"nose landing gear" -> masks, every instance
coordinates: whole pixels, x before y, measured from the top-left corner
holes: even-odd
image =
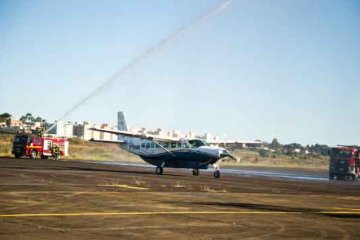
[[[216,179],[220,178],[220,164],[222,161],[220,160],[214,164],[213,165],[213,166],[215,170],[213,174],[214,178],[218,178]]]

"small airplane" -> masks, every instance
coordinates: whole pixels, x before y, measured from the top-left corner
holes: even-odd
[[[233,159],[239,162],[239,159],[233,155],[227,150],[223,148],[209,146],[203,139],[189,139],[165,137],[161,137],[156,135],[146,134],[139,134],[128,132],[124,121],[122,125],[123,130],[110,130],[99,128],[90,128],[90,130],[114,134],[120,136],[118,141],[97,140],[93,139],[91,140],[97,142],[115,143],[119,144],[122,149],[139,156],[146,162],[157,167],[156,168],[155,173],[161,175],[165,167],[172,168],[180,168],[193,169],[192,173],[196,176],[199,175],[199,169],[208,169],[209,165],[212,165],[215,170],[213,174],[214,178],[220,178],[220,163],[227,158]]]

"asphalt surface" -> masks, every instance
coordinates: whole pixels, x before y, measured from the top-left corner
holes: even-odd
[[[229,175],[250,176],[257,176],[282,179],[295,180],[323,181],[328,181],[328,172],[321,170],[315,170],[293,169],[275,168],[253,167],[244,167],[241,169],[233,167],[234,168],[222,168],[221,172]],[[104,161],[100,162],[98,161],[88,161],[94,163],[118,166],[128,166],[148,168],[154,168],[154,166],[146,163],[141,164],[139,163],[128,163],[124,162]],[[210,172],[215,170],[210,168],[205,171]]]
[[[202,171],[199,176],[192,176],[189,170],[165,169],[163,175],[154,175],[154,169],[143,165],[137,165],[65,161],[17,159],[1,158],[0,163],[0,239],[280,239],[292,239],[296,238],[309,239],[358,239],[360,232],[360,181],[327,181],[325,172],[310,172],[294,170],[244,169],[222,169],[221,179],[213,179],[211,171]]]

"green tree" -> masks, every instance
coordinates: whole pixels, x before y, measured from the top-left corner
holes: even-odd
[[[274,138],[272,141],[272,143],[270,145],[271,148],[275,150],[277,150],[281,149],[282,146],[281,145],[278,141],[277,138]]]
[[[43,122],[43,119],[40,117],[36,117],[34,121],[37,122]]]
[[[268,152],[269,154],[269,151],[264,149],[261,149],[258,151],[260,156],[263,157],[269,157]]]
[[[34,122],[35,119],[31,113],[27,113],[27,114],[21,117],[20,120],[23,122]]]
[[[1,119],[2,118],[8,118],[12,116],[12,115],[6,112],[2,114],[0,114]]]

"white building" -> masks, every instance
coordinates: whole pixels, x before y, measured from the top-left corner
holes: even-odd
[[[73,137],[74,136],[73,134],[74,128],[74,124],[70,122],[69,122],[65,124],[64,125],[64,135],[62,136],[69,138]]]
[[[50,126],[52,128],[46,133],[58,136],[64,136],[65,132],[64,127],[64,123],[62,121],[58,121],[56,122]]]
[[[87,140],[87,141],[91,139],[100,139],[100,132],[91,130],[88,128],[96,127],[96,125],[89,122],[84,122],[81,124],[75,124],[73,128],[74,129],[73,134],[75,136],[79,137],[80,139]]]

